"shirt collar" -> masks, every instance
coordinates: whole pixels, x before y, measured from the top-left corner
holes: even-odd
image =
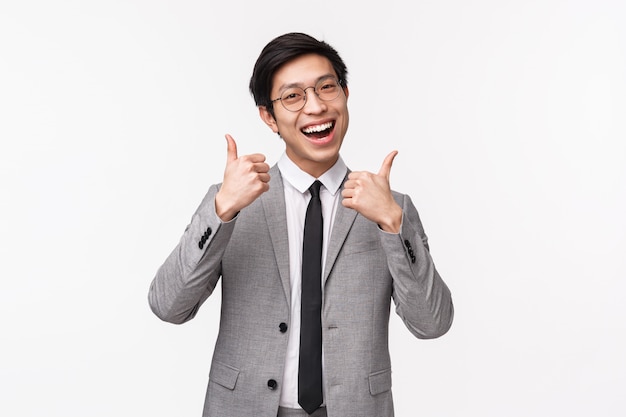
[[[347,167],[340,156],[335,164],[318,178],[314,177],[300,169],[284,152],[279,160],[277,164],[283,178],[287,181],[295,188],[302,193],[306,192],[311,185],[316,179],[320,181],[331,194],[335,195],[341,186],[347,172]]]

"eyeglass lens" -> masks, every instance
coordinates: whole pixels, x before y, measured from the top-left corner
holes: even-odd
[[[281,102],[286,109],[292,111],[298,111],[304,107],[306,99],[306,93],[304,89],[297,87],[293,87],[284,91],[281,96]],[[321,80],[315,85],[314,90],[317,95],[321,100],[326,101],[333,100],[338,97],[341,89],[337,80],[332,77],[328,77]]]

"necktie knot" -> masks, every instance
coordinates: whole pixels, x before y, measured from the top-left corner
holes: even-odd
[[[322,184],[321,183],[319,180],[316,180],[309,188],[312,198],[318,198],[320,194],[320,188]]]

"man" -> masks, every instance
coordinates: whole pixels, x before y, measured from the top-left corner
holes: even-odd
[[[273,39],[260,53],[249,85],[263,121],[284,140],[286,148],[278,163],[270,168],[262,154],[238,156],[235,140],[227,134],[227,159],[223,183],[211,186],[175,249],[158,271],[149,291],[149,303],[155,314],[163,320],[180,324],[193,318],[222,278],[222,302],[220,328],[213,356],[203,416],[220,417],[276,416],[393,417],[390,358],[388,348],[388,326],[391,298],[409,331],[419,338],[436,338],[446,333],[452,323],[453,307],[449,290],[440,277],[429,254],[427,240],[417,212],[408,196],[390,190],[389,175],[396,150],[385,157],[379,173],[349,171],[339,153],[348,125],[348,90],[345,64],[332,46],[301,33],[290,33]]]

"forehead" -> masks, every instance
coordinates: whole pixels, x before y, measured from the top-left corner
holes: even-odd
[[[279,91],[285,87],[294,85],[303,86],[307,86],[315,84],[320,78],[328,75],[337,76],[330,61],[326,57],[315,54],[307,54],[296,58],[282,65],[274,74],[272,80],[272,91],[275,92]]]

